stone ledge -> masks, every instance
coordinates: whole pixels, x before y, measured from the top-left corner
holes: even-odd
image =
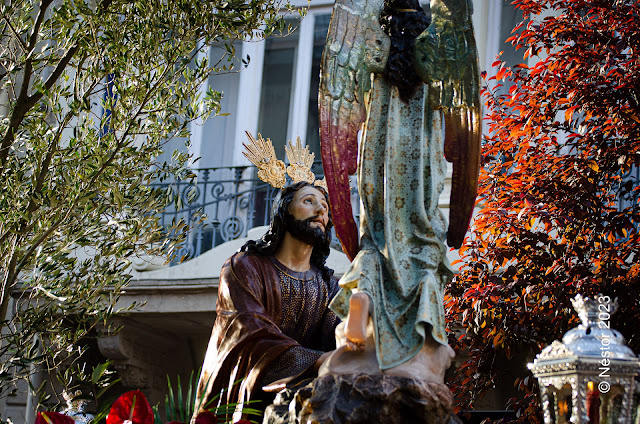
[[[190,313],[201,312],[214,313],[217,299],[218,282],[217,278],[205,279],[159,280],[134,280],[125,288],[116,305],[116,309],[121,308],[126,308],[134,302],[140,305],[130,311],[131,314],[148,313]]]

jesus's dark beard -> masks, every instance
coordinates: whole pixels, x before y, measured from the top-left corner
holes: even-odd
[[[323,228],[317,227],[312,227],[311,224],[317,217],[313,217],[303,220],[298,220],[293,217],[293,215],[287,213],[284,218],[286,230],[296,239],[313,246],[320,245],[328,245],[330,242],[330,235],[325,232]]]

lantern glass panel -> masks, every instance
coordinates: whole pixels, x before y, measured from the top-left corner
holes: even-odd
[[[602,399],[602,404],[600,407],[600,424],[617,423],[624,422],[623,415],[623,403],[624,389],[619,386],[612,386],[610,391],[607,394],[601,395]]]
[[[571,385],[566,384],[555,394],[557,407],[556,410],[556,420],[555,420],[557,424],[570,424],[570,420],[572,415],[573,404],[572,399],[572,390]]]

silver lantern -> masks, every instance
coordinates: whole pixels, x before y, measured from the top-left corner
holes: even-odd
[[[594,298],[583,297],[579,294],[571,301],[581,321],[579,326],[567,332],[560,341],[555,341],[544,349],[528,367],[539,381],[545,424],[608,424],[631,423],[634,381],[634,377],[638,374],[640,362],[631,349],[626,346],[623,336],[617,331],[610,328],[610,318],[617,307],[617,302],[607,296],[599,295]]]
[[[84,410],[88,403],[86,399],[81,398],[81,392],[77,391],[74,393],[70,393],[64,390],[62,394],[68,407],[62,411],[63,414],[68,416],[74,420],[75,424],[87,424],[93,422],[94,416],[85,412]]]

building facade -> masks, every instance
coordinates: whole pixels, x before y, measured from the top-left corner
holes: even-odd
[[[292,33],[258,42],[238,42],[234,46],[239,54],[249,62],[246,68],[239,61],[235,71],[208,77],[207,88],[223,92],[221,116],[191,124],[192,140],[189,153],[198,158],[198,196],[181,212],[167,212],[167,219],[202,208],[208,217],[204,226],[194,231],[183,250],[190,259],[180,264],[166,265],[159,258],[137,258],[132,268],[133,280],[120,301],[123,307],[137,301],[140,306],[117,319],[123,330],[114,335],[103,333],[98,341],[99,354],[105,359],[112,360],[123,389],[142,389],[152,404],[163,403],[167,388],[167,375],[174,383],[179,375],[183,383],[201,366],[214,320],[218,279],[222,264],[248,239],[261,237],[273,191],[257,188],[254,169],[242,154],[242,143],[246,141],[245,131],[271,138],[279,158],[284,158],[284,143],[297,137],[320,159],[317,101],[320,61],[329,24],[333,2],[329,0],[315,0],[311,4],[298,0],[293,4],[309,8],[303,19],[290,19],[294,29]],[[491,65],[500,51],[506,63],[517,63],[517,55],[510,44],[503,43],[520,17],[513,6],[503,0],[474,0],[474,24],[481,69],[492,75]],[[21,424],[34,414],[24,386],[0,404],[0,416]],[[346,271],[349,262],[343,252],[333,249],[328,264],[339,276]],[[504,396],[498,392],[485,406],[489,409],[502,409]],[[441,195],[440,203],[446,216],[449,206],[449,185]],[[167,146],[167,156],[174,149],[184,148],[184,140],[174,140]],[[220,56],[220,47],[211,46],[208,59],[215,62]]]

